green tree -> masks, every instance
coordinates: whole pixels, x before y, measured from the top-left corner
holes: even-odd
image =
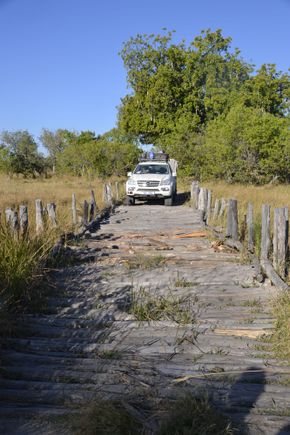
[[[127,42],[124,46],[121,55],[127,70],[127,79],[132,92],[123,99],[119,111],[119,125],[122,130],[137,135],[142,143],[162,144],[165,148],[179,132],[199,133],[209,120],[229,110],[233,97],[249,77],[252,67],[244,62],[239,57],[239,51],[230,49],[231,39],[222,36],[221,29],[214,32],[207,30],[197,37],[186,47],[184,40],[178,44],[172,43],[172,31],[163,36],[157,35],[138,35]],[[183,155],[184,149],[180,148],[179,154]]]
[[[37,145],[32,135],[26,130],[19,130],[13,132],[3,131],[0,137],[2,149],[3,147],[9,155],[9,163],[11,172],[17,174],[22,174],[26,176],[34,176],[45,171],[45,160],[43,156],[38,153]]]
[[[274,177],[282,181],[290,181],[290,126],[289,119],[276,117],[260,108],[250,108],[240,104],[232,107],[228,114],[219,117],[209,123],[206,131],[201,174],[202,178],[220,178],[232,182],[236,181],[243,182],[261,183],[268,182]]]
[[[53,173],[55,173],[57,161],[57,156],[62,152],[63,152],[67,145],[71,134],[68,130],[62,129],[57,129],[56,131],[52,131],[48,129],[43,128],[41,134],[39,138],[43,145],[47,150],[49,154],[52,164],[52,169]]]

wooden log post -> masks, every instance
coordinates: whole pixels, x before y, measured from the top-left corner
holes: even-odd
[[[57,226],[56,211],[56,204],[54,203],[48,203],[46,208],[47,210],[48,218],[50,225],[54,228],[58,227]]]
[[[106,205],[107,203],[107,184],[103,184],[103,201]]]
[[[191,185],[191,203],[193,207],[193,208],[197,209],[198,207],[198,198],[200,190],[199,186],[199,182],[197,181],[193,181]]]
[[[222,218],[224,215],[228,206],[228,201],[224,198],[222,198],[221,201],[221,206],[219,212],[218,218]]]
[[[5,219],[7,224],[10,225],[11,225],[12,214],[13,212],[11,208],[6,208],[5,211]]]
[[[97,206],[95,198],[94,192],[95,191],[91,190],[91,196],[89,210],[89,220],[92,221],[95,219],[97,212]]]
[[[207,189],[203,188],[200,188],[199,194],[198,197],[198,211],[199,209],[202,213],[203,219],[204,220],[207,208],[207,204],[208,194]]]
[[[220,199],[216,199],[215,201],[213,215],[213,220],[216,220],[218,218],[221,206],[221,202]]]
[[[209,189],[207,192],[207,200],[206,217],[206,223],[208,226],[209,222],[211,215],[211,207],[212,197],[212,193]]]
[[[266,204],[262,204],[262,221],[261,248],[261,260],[267,260],[269,256],[270,246],[271,248],[270,227],[270,206]]]
[[[107,207],[111,207],[112,205],[112,191],[111,184],[109,183],[107,184],[105,184],[105,202]]]
[[[288,247],[288,241],[287,216],[288,214],[285,208],[275,208],[274,213],[274,221],[273,244],[273,265],[276,272],[284,279],[286,275],[286,263]]]
[[[74,192],[72,195],[72,222],[73,226],[76,226],[78,222],[77,217],[77,213],[76,196]]]
[[[117,180],[115,183],[115,199],[117,203],[120,199],[120,188],[119,183]]]
[[[36,234],[38,234],[38,235],[42,233],[44,229],[43,209],[42,201],[40,199],[36,199],[38,200],[35,200],[36,213],[35,217],[36,221]]]
[[[88,219],[89,205],[87,201],[85,200],[84,199],[83,208],[83,225],[86,226],[88,225]]]
[[[238,204],[236,199],[229,199],[228,204],[227,224],[226,233],[226,237],[229,237],[236,241],[238,240]]]
[[[28,231],[28,207],[25,205],[20,205],[19,210],[19,216],[20,230],[20,234],[23,238],[24,237],[27,235]]]
[[[12,211],[10,223],[11,230],[15,238],[17,239],[19,234],[19,225],[18,212],[16,211]]]
[[[247,226],[247,239],[248,249],[252,254],[254,251],[254,222],[253,205],[252,203],[248,203],[247,214],[246,220]]]

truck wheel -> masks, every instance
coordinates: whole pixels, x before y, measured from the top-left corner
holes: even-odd
[[[130,196],[127,196],[126,200],[126,204],[130,206],[130,205],[134,205],[135,203],[135,198]]]
[[[168,198],[165,198],[164,201],[164,205],[167,206],[172,206],[173,204],[173,198],[172,196]]]

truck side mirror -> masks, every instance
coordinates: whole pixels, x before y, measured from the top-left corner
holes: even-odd
[[[127,175],[129,177],[131,177],[132,176],[132,172],[128,172]]]

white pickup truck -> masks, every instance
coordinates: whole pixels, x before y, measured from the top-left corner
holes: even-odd
[[[177,189],[176,184],[177,161],[173,159],[169,159],[167,154],[160,153],[158,154],[151,153],[142,157],[133,172],[128,173],[129,178],[126,183],[127,204],[132,206],[135,202],[135,199],[148,200],[156,198],[160,198],[164,199],[164,204],[168,206],[173,205]]]

